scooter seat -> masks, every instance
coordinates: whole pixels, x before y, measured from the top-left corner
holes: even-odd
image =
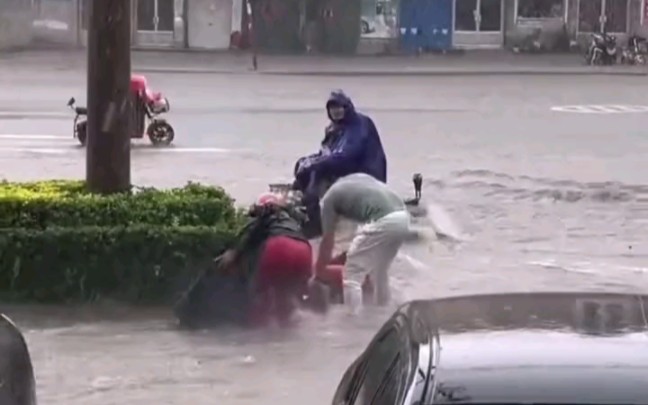
[[[86,107],[77,107],[76,106],[75,111],[78,115],[87,115],[88,111]]]

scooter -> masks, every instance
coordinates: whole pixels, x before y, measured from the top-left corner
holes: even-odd
[[[621,63],[632,65],[646,65],[646,56],[648,53],[648,42],[647,38],[636,36],[631,36],[628,40],[628,46],[623,51],[621,55]]]
[[[131,139],[141,139],[146,134],[154,146],[168,146],[173,142],[175,135],[173,127],[164,119],[157,117],[170,110],[170,105],[167,99],[158,92],[152,92],[148,87],[146,77],[139,75],[131,75],[130,88],[132,99],[132,108],[131,108],[133,128],[131,134]],[[73,136],[79,141],[82,146],[85,146],[87,141],[87,120],[79,117],[87,117],[87,108],[75,106],[75,98],[71,97],[67,104],[76,114],[73,125]],[[148,126],[145,125],[148,120]]]
[[[75,105],[76,99],[73,97],[68,101],[67,106],[75,112],[75,115],[73,123],[73,137],[77,139],[83,147],[85,146],[87,141],[87,119],[79,120],[81,116],[87,116],[87,107],[80,107]]]
[[[585,58],[586,63],[590,65],[612,65],[616,63],[617,59],[617,50],[616,37],[603,32],[601,33],[593,33],[591,36],[591,41],[586,53]]]

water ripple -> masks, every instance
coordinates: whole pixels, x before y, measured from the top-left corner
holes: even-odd
[[[588,201],[607,204],[633,202],[643,203],[648,202],[648,185],[626,184],[619,182],[577,182],[572,180],[554,179],[528,176],[524,175],[518,176],[486,170],[463,170],[453,172],[445,179],[432,179],[426,180],[425,184],[438,189],[449,188],[480,190],[486,197],[507,197],[516,201],[523,200],[574,203],[581,201]]]

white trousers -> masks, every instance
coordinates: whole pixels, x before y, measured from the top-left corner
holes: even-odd
[[[357,296],[365,277],[369,276],[374,288],[375,297],[371,297],[370,301],[379,305],[386,305],[390,299],[390,286],[388,270],[409,233],[410,218],[406,211],[396,211],[374,222],[363,225],[359,227],[348,251],[346,265],[346,272],[345,277],[347,281],[345,287],[356,290],[353,295]]]
[[[339,218],[336,227],[335,236],[335,240],[334,257],[343,252],[348,252],[349,249],[353,240],[356,236],[358,229],[358,225],[357,223],[343,218]]]

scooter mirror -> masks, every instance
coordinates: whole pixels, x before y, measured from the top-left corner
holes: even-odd
[[[73,97],[71,98],[70,98],[67,104],[67,106],[72,106],[75,102],[75,98]]]

